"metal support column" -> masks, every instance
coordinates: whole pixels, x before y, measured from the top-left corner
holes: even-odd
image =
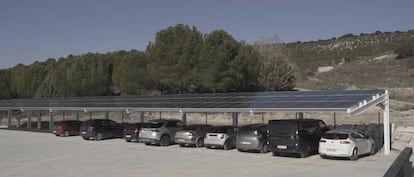
[[[17,117],[17,123],[16,127],[19,128],[20,128],[21,120],[21,113],[23,112],[19,111],[19,113]]]
[[[28,124],[27,122],[27,128],[30,129],[32,128],[31,123],[32,125],[31,117],[32,119],[32,115],[31,111],[27,111],[27,115],[28,121],[27,120]]]
[[[121,123],[124,123],[124,115],[125,115],[124,111],[121,111]]]
[[[187,125],[187,117],[185,112],[182,112],[181,114],[181,118],[185,125],[186,123]]]
[[[262,113],[262,124],[264,124],[264,113]]]
[[[76,120],[79,121],[80,119],[80,112],[78,111],[76,111]]]
[[[234,112],[232,115],[233,121],[233,127],[238,127],[238,113]]]
[[[89,118],[91,121],[92,117],[92,112],[89,112],[90,118]]]
[[[299,112],[298,114],[297,112],[298,118],[299,119],[303,119],[304,117],[304,113],[303,112]]]
[[[65,118],[65,113],[67,112],[63,111],[62,112],[62,119],[64,122]]]
[[[386,97],[386,101],[383,103],[384,107],[383,114],[384,134],[384,154],[386,155],[390,154],[390,135],[390,130],[389,113],[389,96],[387,93]]]
[[[144,123],[144,112],[141,112],[140,115],[140,119],[141,123]]]
[[[160,110],[159,115],[159,119],[162,119],[162,112]]]
[[[109,119],[109,112],[107,111],[105,111],[105,119]]]
[[[12,110],[8,110],[8,128],[11,128],[11,122],[12,114]]]
[[[37,122],[37,128],[40,129],[41,129],[41,121],[42,113],[43,112],[39,111],[39,114]]]
[[[3,112],[0,112],[0,128],[2,126],[3,114]]]
[[[208,123],[208,113],[206,111],[205,122],[207,125]]]
[[[336,112],[334,112],[334,125],[333,126],[335,130],[336,127]]]
[[[53,121],[54,115],[53,111],[48,113],[50,114],[50,117],[49,126],[49,130],[52,130],[54,124]]]

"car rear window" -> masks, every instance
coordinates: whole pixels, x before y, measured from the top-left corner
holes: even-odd
[[[189,125],[184,128],[182,129],[185,130],[197,130],[201,128],[201,126],[191,125]]]
[[[214,127],[212,131],[210,132],[213,133],[227,133],[227,129],[230,127]]]
[[[159,128],[165,123],[155,122],[149,122],[146,126],[145,124],[145,128]]]
[[[342,139],[340,140],[346,139],[348,138],[348,134],[340,133],[325,133],[322,137],[322,138],[327,139],[334,139],[332,140]]]
[[[287,135],[291,135],[295,134],[295,133],[298,129],[298,125],[296,122],[282,121],[271,121],[269,124],[269,132],[274,135],[281,134]]]

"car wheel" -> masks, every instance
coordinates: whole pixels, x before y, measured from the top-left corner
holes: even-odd
[[[205,149],[210,149],[212,147],[208,146],[204,146],[207,148]]]
[[[374,144],[372,144],[371,147],[370,155],[375,155],[377,151],[376,145]]]
[[[85,140],[89,140],[89,138],[85,137],[81,137]]]
[[[167,135],[163,135],[160,139],[160,146],[168,146],[170,144],[170,140],[168,136]]]
[[[101,133],[97,133],[96,136],[95,140],[96,139],[98,141],[102,140],[103,139],[103,135]]]
[[[204,147],[204,139],[203,138],[199,138],[197,141],[196,146],[197,148]]]
[[[152,143],[147,142],[143,143],[146,145],[150,145]]]
[[[186,145],[184,144],[177,144],[181,147],[184,147]]]
[[[358,149],[356,148],[354,148],[352,152],[352,154],[350,158],[350,159],[354,161],[357,160],[358,160]]]
[[[232,147],[232,142],[233,141],[229,140],[225,142],[224,147],[223,145],[224,150],[230,150]]]
[[[64,137],[68,137],[70,135],[69,131],[64,131],[63,134]]]
[[[263,143],[260,150],[260,153],[267,153],[268,151],[268,145],[264,143]]]
[[[272,151],[272,155],[275,156],[279,156],[279,152],[275,151]]]
[[[244,152],[244,150],[239,148],[237,148],[237,151],[242,152]]]
[[[327,156],[325,155],[321,155],[319,156],[323,159],[327,159]]]
[[[307,146],[306,147],[303,151],[303,152],[300,153],[300,157],[303,158],[308,157],[310,154],[310,149],[309,145]]]
[[[126,143],[127,142],[131,142],[131,139],[127,138],[125,138]]]

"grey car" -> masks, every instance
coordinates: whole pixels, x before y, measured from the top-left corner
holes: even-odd
[[[212,125],[202,124],[199,124],[195,125],[190,125],[186,126],[183,130],[176,132],[175,137],[175,142],[181,146],[181,147],[185,146],[189,146],[204,147],[204,138],[207,132],[211,131],[214,127]]]
[[[139,135],[139,141],[144,143],[147,145],[154,144],[162,146],[166,146],[170,145],[174,143],[175,137],[175,133],[180,130],[181,130],[186,126],[183,122],[179,120],[174,120],[160,119],[158,120],[153,120],[149,121],[147,125],[145,127],[141,128]]]
[[[248,151],[259,151],[262,153],[267,153],[268,151],[267,131],[268,129],[266,124],[251,124],[240,127],[240,128],[237,135],[236,146],[237,150],[241,152]]]
[[[235,148],[236,136],[237,131],[238,127],[228,126],[216,126],[218,127],[214,127],[212,131],[207,133],[204,141],[206,149],[207,148],[214,148],[212,147],[218,148],[222,148],[226,150],[229,150]]]

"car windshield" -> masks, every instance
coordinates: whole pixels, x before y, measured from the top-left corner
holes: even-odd
[[[348,138],[348,134],[342,133],[326,133],[321,137],[325,139],[341,140],[346,139]]]
[[[145,124],[145,128],[159,128],[165,123],[155,122],[149,122],[146,126]]]

